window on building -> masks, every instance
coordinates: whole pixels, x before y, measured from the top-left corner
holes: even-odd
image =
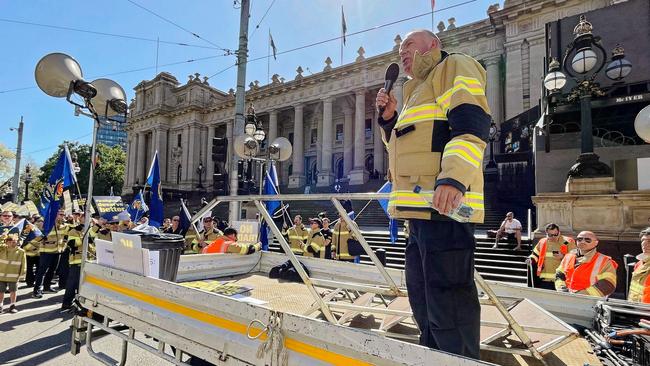
[[[183,135],[179,134],[177,136],[177,147],[181,147],[181,144],[182,136]]]
[[[337,124],[336,127],[336,135],[335,133],[336,138],[336,142],[342,142],[344,137],[343,138],[344,132],[344,128],[343,124]]]
[[[372,119],[366,119],[365,122],[365,138],[367,139],[371,139],[372,137]]]
[[[288,139],[291,144],[293,144],[294,140],[293,142],[294,138],[294,133],[289,133]]]
[[[310,142],[312,145],[316,144],[318,136],[318,132],[317,129],[311,129]]]

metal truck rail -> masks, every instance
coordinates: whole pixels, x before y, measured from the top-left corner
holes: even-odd
[[[339,200],[367,200],[388,197],[380,194],[302,195],[218,197],[194,216],[193,222],[222,201],[252,201],[268,224],[284,250],[285,254],[263,252],[248,256],[215,254],[182,256],[176,283],[142,276],[84,261],[78,301],[92,313],[76,316],[73,322],[73,353],[79,352],[82,342],[93,357],[107,365],[124,365],[129,344],[140,347],[176,365],[185,365],[186,354],[220,365],[423,365],[427,364],[462,365],[490,364],[429,349],[416,344],[418,333],[408,302],[403,271],[385,268],[344,210]],[[538,298],[549,304],[557,304],[552,292],[519,288],[485,281],[475,272],[475,279],[481,291],[483,351],[530,356],[544,363],[544,357],[578,337],[578,332],[555,314],[567,312],[565,304],[549,311],[535,303]],[[330,200],[362,245],[375,266],[364,266],[314,258],[296,257],[263,204],[266,200]],[[215,279],[254,285],[253,295],[270,300],[265,304],[253,304],[200,289],[185,286],[182,282]],[[123,344],[119,362],[92,350],[92,332],[96,327],[122,339]],[[266,276],[272,267],[285,262],[288,257],[302,280],[302,284],[290,284],[268,280]],[[588,298],[576,309],[569,309],[566,319],[587,318]],[[157,340],[157,347],[150,346],[135,337],[141,333]],[[370,315],[376,320],[370,324],[358,324],[361,314]],[[115,331],[113,324],[122,324],[127,331]],[[520,345],[512,346],[513,337]],[[104,321],[96,320],[100,314]]]

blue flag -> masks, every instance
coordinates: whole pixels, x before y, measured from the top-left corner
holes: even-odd
[[[43,235],[48,235],[51,230],[55,225],[58,212],[62,205],[63,195],[64,189],[74,184],[76,179],[69,151],[66,145],[61,152],[56,164],[49,178],[48,183],[41,194],[41,203],[40,212],[44,219],[43,231]]]
[[[271,165],[265,176],[264,181],[263,194],[268,195],[275,195],[279,194],[278,185],[278,179],[276,169],[274,164]],[[260,231],[260,241],[262,245],[262,250],[267,251],[269,246],[268,237],[269,228],[267,223],[263,220]],[[268,212],[273,217],[275,213],[283,204],[279,201],[266,201],[265,205]]]
[[[388,212],[388,199],[379,199],[378,201],[381,206],[384,210],[386,214],[389,218],[389,231],[391,243],[394,244],[397,242],[398,236],[398,225],[397,220],[391,218]],[[390,193],[392,188],[392,182],[386,182],[380,189],[377,193]]]
[[[151,196],[149,207],[150,212],[149,223],[151,226],[160,227],[162,224],[164,218],[162,189],[158,156],[158,151],[156,151],[154,155],[147,179],[146,184],[150,186]]]
[[[23,243],[27,243],[32,240],[40,236],[42,236],[42,232],[35,226],[29,222],[25,219],[21,219],[17,224],[10,228],[8,232],[18,234],[22,237]]]
[[[143,191],[141,190],[134,198],[133,202],[128,206],[127,211],[130,215],[131,219],[134,223],[138,221],[149,209],[144,200],[143,195]]]
[[[181,205],[179,215],[179,223],[180,235],[184,235],[188,232],[190,227],[191,227],[191,216],[183,200],[181,198]]]

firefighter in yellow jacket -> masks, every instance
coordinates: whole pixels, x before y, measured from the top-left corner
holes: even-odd
[[[406,253],[406,277],[410,303],[421,334],[420,344],[452,353],[474,358],[479,358],[480,307],[476,287],[473,280],[475,239],[473,223],[481,223],[484,217],[483,194],[483,159],[491,118],[485,93],[486,72],[477,61],[464,54],[449,54],[441,50],[440,39],[427,29],[409,33],[401,44],[399,52],[403,70],[410,79],[403,85],[403,106],[400,113],[393,93],[387,94],[383,88],[377,93],[376,104],[382,114],[378,120],[389,155],[389,176],[392,186],[388,208],[392,217],[409,220],[410,238]],[[453,221],[448,216],[462,203],[472,208],[473,212],[468,223]]]
[[[45,237],[41,236],[33,238],[30,240],[27,239],[30,231],[32,230],[30,226],[26,225],[23,231],[24,235],[21,235],[21,242],[20,247],[25,251],[26,257],[26,272],[25,281],[28,287],[33,287],[38,266],[40,253],[39,252],[41,243]],[[39,216],[36,218],[35,225],[41,231],[43,227],[43,218]]]
[[[339,221],[335,225],[332,231],[332,251],[334,254],[336,260],[350,262],[354,262],[356,256],[352,256],[349,252],[348,239],[354,239],[354,235],[346,223],[339,214]]]
[[[203,224],[204,228],[200,232],[198,238],[194,238],[191,243],[192,245],[192,249],[191,254],[202,253],[203,248],[207,247],[211,243],[218,238],[224,235],[219,229],[215,228],[213,222],[213,218],[208,216],[203,218]]]
[[[10,293],[10,302],[9,313],[15,313],[19,310],[16,309],[17,291],[17,283],[19,279],[25,275],[26,261],[24,250],[18,247],[18,234],[7,234],[2,238],[0,238],[0,313],[3,313],[4,292],[8,289]]]
[[[284,226],[282,234],[286,237],[289,244],[294,254],[299,255],[303,255],[303,246],[307,241],[309,237],[309,231],[305,227],[302,222],[302,216],[296,215],[294,218],[294,225],[287,229]]]
[[[303,245],[302,249],[305,257],[310,257],[325,258],[325,254],[327,250],[327,246],[331,245],[331,242],[327,239],[325,237],[321,231],[323,228],[323,224],[321,218],[311,218],[310,220],[311,228],[307,242]]]
[[[41,242],[39,250],[39,264],[34,283],[33,297],[40,298],[43,296],[43,292],[50,293],[58,292],[52,288],[52,280],[58,265],[60,255],[63,251],[66,245],[64,239],[67,233],[68,227],[64,219],[64,210],[59,210],[56,219],[54,226]]]
[[[80,223],[75,226],[71,226],[68,231],[65,240],[69,250],[69,269],[68,278],[66,283],[65,292],[62,303],[61,310],[67,310],[71,308],[76,294],[79,288],[81,261],[82,263],[83,237],[83,223]],[[94,251],[94,246],[91,239],[89,239],[89,257]]]
[[[577,249],[576,244],[573,238],[562,235],[558,225],[554,223],[549,223],[545,228],[546,237],[541,239],[535,247],[526,262],[530,264],[532,269],[536,270],[531,276],[535,287],[551,290],[555,290],[555,282],[556,270],[560,264],[565,255],[574,250]]]
[[[638,261],[635,265],[630,284],[628,295],[628,301],[650,303],[650,227],[640,232],[641,245],[642,253],[637,256]]]

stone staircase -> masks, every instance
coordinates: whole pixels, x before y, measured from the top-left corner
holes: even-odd
[[[476,236],[477,244],[475,254],[475,265],[477,270],[485,279],[522,285],[526,286],[526,267],[525,260],[532,249],[530,240],[524,240],[522,244],[525,250],[516,251],[512,248],[516,245],[502,242],[498,249],[492,249],[493,240],[487,238],[483,235]],[[404,270],[405,237],[401,231],[399,234],[398,241],[392,245],[387,231],[377,231],[361,230],[373,250],[382,249],[386,251],[386,267]],[[282,252],[275,238],[269,249],[274,252]],[[368,256],[361,256],[361,264],[372,264]]]

